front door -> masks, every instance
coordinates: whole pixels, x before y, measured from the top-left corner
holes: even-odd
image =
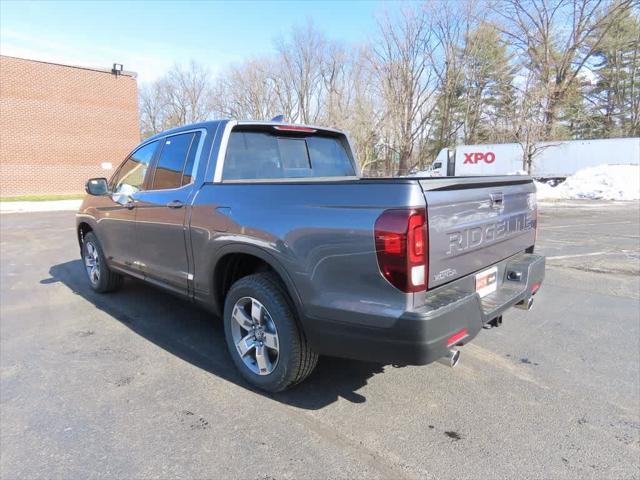
[[[111,196],[105,196],[97,208],[98,212],[98,237],[110,264],[129,270],[137,270],[136,260],[138,254],[135,239],[135,224],[137,195],[141,192],[145,179],[146,173],[160,142],[156,141],[142,146],[132,153],[121,165],[110,181]]]
[[[187,226],[190,196],[193,190],[192,176],[201,133],[197,131],[177,134],[167,137],[164,141],[154,166],[150,172],[146,190],[138,193],[136,197],[136,222],[137,258],[146,279],[184,294],[188,293],[188,282],[190,278],[189,260],[187,253]]]

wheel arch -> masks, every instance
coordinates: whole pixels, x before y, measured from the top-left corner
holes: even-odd
[[[250,245],[241,245],[236,244],[223,247],[217,252],[210,277],[212,294],[218,310],[222,313],[224,306],[224,299],[232,283],[245,276],[262,271],[271,271],[277,276],[293,304],[297,318],[302,320],[302,302],[298,291],[293,281],[284,267],[276,257],[263,249]]]
[[[82,250],[82,245],[84,237],[89,233],[95,231],[93,227],[90,222],[84,219],[78,221],[77,226],[77,237],[79,246]]]

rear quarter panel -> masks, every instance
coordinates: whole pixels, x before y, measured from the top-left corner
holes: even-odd
[[[311,183],[225,183],[205,185],[194,200],[191,222],[191,239],[194,255],[194,287],[196,298],[213,301],[213,272],[216,262],[225,254],[242,246],[268,256],[289,278],[285,279],[294,288],[301,317],[359,323],[371,322],[371,314],[380,316],[380,322],[388,322],[411,306],[413,296],[402,293],[389,284],[379,272],[373,234],[375,220],[385,209],[425,205],[422,191],[417,182],[378,183],[361,181]],[[344,311],[350,311],[346,319]]]

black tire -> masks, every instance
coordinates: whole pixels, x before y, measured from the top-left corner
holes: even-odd
[[[84,269],[91,288],[95,291],[101,293],[106,293],[114,291],[118,289],[122,286],[124,280],[123,276],[110,270],[108,266],[101,246],[96,236],[93,232],[89,232],[83,237],[82,248],[82,260]],[[92,252],[94,247],[97,258],[98,275],[96,276],[90,273],[86,257],[91,256],[95,258]]]
[[[318,355],[310,349],[303,332],[299,325],[288,295],[276,276],[270,273],[259,273],[242,278],[233,284],[225,299],[224,318],[225,337],[229,352],[235,365],[244,379],[256,387],[271,392],[283,391],[302,381],[311,374],[318,361]],[[232,315],[237,303],[248,297],[257,300],[266,310],[270,320],[275,324],[279,349],[275,366],[270,373],[260,375],[247,366],[236,347],[232,331],[232,324],[236,322]]]

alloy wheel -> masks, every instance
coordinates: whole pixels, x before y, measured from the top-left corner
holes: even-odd
[[[84,258],[86,271],[88,276],[91,283],[95,285],[99,282],[100,278],[100,260],[97,248],[93,242],[87,242],[85,246],[85,254]]]
[[[231,331],[236,350],[245,365],[254,373],[258,375],[269,375],[276,368],[279,357],[279,340],[276,327],[270,314],[263,304],[254,298],[250,297],[242,297],[235,304],[232,311]]]

